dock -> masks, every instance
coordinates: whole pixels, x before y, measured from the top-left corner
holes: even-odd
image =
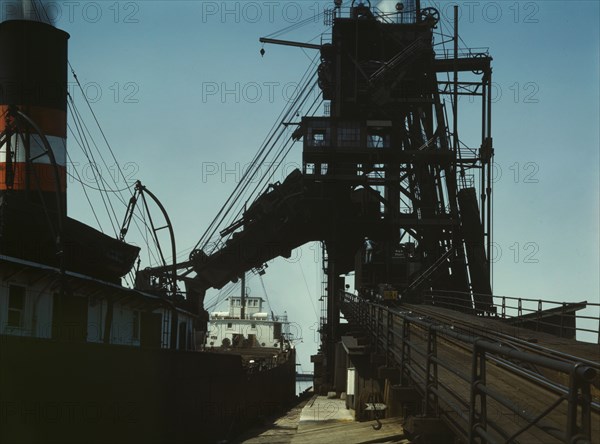
[[[270,424],[252,431],[238,442],[245,444],[308,444],[325,442],[334,444],[387,443],[410,443],[404,432],[401,418],[387,418],[380,421],[381,427],[378,431],[373,428],[378,424],[374,421],[356,422],[354,416],[354,411],[346,408],[345,400],[337,398],[332,399],[325,396],[314,395],[311,399],[302,402],[292,408],[284,415],[276,419]]]

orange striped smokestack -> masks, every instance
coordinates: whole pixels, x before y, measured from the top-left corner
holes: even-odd
[[[21,250],[17,245],[31,244],[25,249],[34,250],[54,249],[60,220],[66,217],[66,174],[67,54],[68,34],[46,23],[30,20],[11,20],[0,23],[0,134],[4,134],[0,147],[0,250]],[[47,147],[51,148],[53,156],[48,155]],[[26,118],[18,117],[19,113],[25,114]]]

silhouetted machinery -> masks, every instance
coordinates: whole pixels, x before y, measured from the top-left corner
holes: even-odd
[[[260,269],[266,261],[279,256],[288,257],[293,249],[310,241],[324,241],[327,250],[328,314],[323,336],[328,358],[333,360],[333,345],[339,338],[339,301],[344,282],[339,276],[354,270],[357,290],[365,297],[378,295],[417,302],[424,289],[456,290],[465,309],[477,308],[480,313],[492,313],[489,252],[491,243],[491,161],[493,154],[491,134],[491,57],[485,52],[459,51],[456,28],[454,52],[434,46],[433,31],[438,25],[439,13],[433,8],[421,9],[418,0],[413,8],[389,17],[366,4],[353,4],[348,14],[338,7],[327,13],[333,27],[332,42],[318,46],[322,55],[317,77],[324,99],[330,101],[329,116],[303,118],[293,137],[303,140],[303,172],[295,171],[281,183],[274,184],[244,212],[242,218],[220,233],[228,239],[220,249],[209,254],[196,250],[182,266],[194,271],[197,277],[187,280],[188,298],[196,297],[200,303],[207,288],[220,288],[248,270]],[[481,145],[473,150],[464,146],[458,136],[458,94],[481,98],[481,122],[471,122],[473,127],[481,127]],[[262,39],[266,43],[313,47],[293,42]],[[374,245],[372,257],[365,257],[365,237]],[[450,124],[443,96],[449,97],[452,105]],[[474,186],[479,179],[479,197]]]
[[[337,184],[314,181],[302,174],[299,170],[295,170],[280,184],[274,184],[245,211],[243,218],[221,233],[227,235],[236,230],[223,247],[210,257],[198,251],[192,258],[192,265],[197,274],[197,279],[209,287],[219,288],[238,277],[247,270],[261,268],[264,263],[278,256],[289,257],[293,249],[310,241],[338,239],[345,244],[342,248],[347,259],[344,265],[345,270],[353,269],[353,257],[363,233],[378,222],[378,202],[375,193],[368,189],[348,190],[341,190]]]

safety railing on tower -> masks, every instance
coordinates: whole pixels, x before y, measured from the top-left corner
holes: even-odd
[[[376,6],[368,5],[370,12],[374,18],[381,22],[391,24],[414,24],[416,20],[416,11],[414,6],[407,8],[393,10],[389,11],[381,9]],[[346,6],[331,8],[326,8],[324,11],[324,24],[330,27],[337,18],[347,18],[352,16],[352,12],[355,7],[359,7],[359,2],[358,2],[352,7]]]
[[[457,58],[468,58],[489,57],[489,47],[473,47],[471,48],[460,48],[457,54]],[[449,48],[436,48],[436,59],[450,59],[454,58],[454,50]]]

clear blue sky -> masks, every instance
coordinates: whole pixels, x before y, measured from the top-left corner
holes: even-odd
[[[285,103],[286,85],[298,80],[307,68],[314,53],[293,48],[267,46],[265,58],[260,58],[258,38],[305,19],[332,2],[250,2],[150,1],[117,3],[84,1],[70,8],[64,3],[57,25],[71,34],[70,60],[88,91],[100,121],[130,179],[141,179],[165,204],[174,223],[180,250],[193,246],[240,176],[234,172],[251,159]],[[470,46],[491,48],[497,96],[492,114],[496,166],[494,239],[500,254],[495,260],[494,287],[496,294],[558,300],[599,302],[599,40],[599,7],[596,1],[481,2],[462,2],[460,26],[462,39]],[[319,265],[309,247],[302,249],[301,264],[282,260],[272,263],[264,280],[275,312],[286,310],[302,331],[305,342],[298,347],[304,370],[309,370],[308,356],[316,350],[314,313],[309,296],[318,308]],[[69,184],[69,215],[93,224],[93,218],[77,183]],[[320,20],[282,38],[304,41],[315,38],[325,29]],[[287,161],[299,163],[301,148],[299,144]],[[77,146],[70,144],[74,161],[84,162]],[[253,294],[263,294],[256,278],[249,283]],[[216,167],[231,173],[206,175]],[[74,90],[80,109],[84,109],[79,92]],[[443,6],[442,15],[451,14],[451,6]],[[233,92],[221,96],[223,88]]]

